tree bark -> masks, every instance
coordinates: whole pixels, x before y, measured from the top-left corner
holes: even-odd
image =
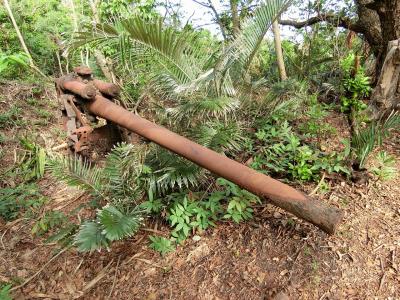
[[[107,80],[112,82],[113,83],[117,82],[115,76],[112,71],[105,56],[104,56],[102,52],[95,48],[94,52],[94,56],[98,65],[103,73]],[[97,8],[98,4],[98,0],[90,0],[89,2],[92,12],[95,23],[98,24],[100,23],[100,16],[99,16]]]
[[[388,47],[388,52],[385,58],[378,82],[371,96],[370,103],[376,119],[384,114],[394,110],[400,110],[400,39],[389,42]]]
[[[232,17],[232,22],[233,36],[235,37],[239,35],[240,31],[240,19],[238,11],[238,1],[236,0],[230,0],[230,4]]]
[[[285,68],[282,50],[281,41],[280,31],[278,23],[276,19],[272,24],[272,29],[274,36],[274,41],[277,59],[277,63],[280,76],[280,77],[282,81],[287,79],[287,76]]]
[[[384,62],[387,51],[387,47],[389,42],[400,38],[400,1],[396,0],[376,0],[371,2],[371,0],[355,0],[358,18],[353,19],[345,16],[337,15],[330,13],[321,13],[304,21],[280,20],[279,23],[283,25],[289,25],[300,28],[318,23],[324,21],[334,26],[346,28],[364,36],[376,58],[375,78],[378,78]]]

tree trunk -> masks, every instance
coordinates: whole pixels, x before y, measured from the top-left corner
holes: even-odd
[[[376,58],[376,79],[378,78],[382,69],[388,49],[389,42],[400,38],[400,1],[396,0],[377,0],[372,2],[369,0],[356,0],[357,10],[359,19],[357,22],[357,26],[361,29],[360,31],[364,36],[371,48]]]
[[[393,110],[400,110],[400,39],[388,42],[388,52],[385,58],[381,72],[376,86],[371,97],[371,105],[376,119],[378,118],[383,114],[387,113]]]
[[[239,35],[240,31],[240,20],[238,10],[238,0],[230,0],[230,4],[232,17],[232,22],[233,36],[235,37]]]
[[[116,79],[108,63],[106,58],[103,54],[102,52],[95,48],[94,52],[94,56],[98,65],[103,73],[107,80],[113,83],[116,83]],[[100,17],[97,10],[98,2],[97,0],[90,0],[89,3],[93,14],[93,18],[96,24],[100,24]]]
[[[277,61],[280,77],[282,81],[287,79],[287,76],[284,63],[282,49],[281,43],[281,39],[279,25],[277,20],[275,20],[272,24],[272,29],[274,36],[274,41],[277,59]]]
[[[26,45],[24,39],[16,22],[10,6],[8,0],[3,0],[4,5],[10,18],[14,28],[16,32],[21,45],[25,53],[27,54],[29,62],[30,67],[39,74],[47,79],[47,77],[35,64],[29,50]]]

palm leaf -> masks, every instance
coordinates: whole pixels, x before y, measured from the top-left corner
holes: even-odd
[[[128,214],[122,212],[113,206],[106,206],[99,211],[98,214],[99,221],[103,229],[102,232],[107,239],[111,241],[118,240],[131,236],[138,230],[143,219],[140,212],[138,210],[134,210]]]
[[[367,125],[367,127],[353,134],[351,144],[357,159],[360,167],[364,166],[366,160],[371,152],[378,146],[382,145],[384,139],[388,137],[391,129],[400,127],[400,117],[398,113],[393,111],[386,118],[382,118],[377,121],[374,121]]]
[[[76,36],[74,46],[78,46],[88,43],[98,46],[112,42],[118,46],[118,57],[125,66],[129,69],[132,62],[137,63],[137,59],[144,60],[150,60],[157,63],[159,67],[169,74],[176,82],[176,84],[185,84],[195,79],[201,71],[201,66],[206,59],[194,45],[196,44],[196,35],[189,31],[177,32],[174,28],[165,26],[164,27],[162,18],[146,19],[136,16],[126,19],[121,19],[112,24],[99,24],[92,28],[88,28]]]
[[[147,163],[154,171],[148,180],[149,188],[155,192],[156,190],[160,193],[165,193],[176,188],[180,189],[193,187],[198,184],[203,175],[202,169],[198,166],[187,160],[178,156],[177,155],[157,146],[152,154],[147,157]]]
[[[137,186],[136,181],[142,169],[142,164],[141,164],[143,152],[141,148],[132,144],[121,143],[116,145],[107,156],[106,163],[104,170],[108,180],[107,184],[109,187],[109,194],[111,194],[113,198],[124,198],[128,197],[131,199],[138,197],[140,193]]]
[[[98,196],[103,195],[105,178],[102,169],[96,167],[91,165],[91,163],[76,156],[67,158],[61,157],[57,158],[53,158],[49,160],[47,167],[57,179],[61,180],[65,182],[69,185],[78,187],[82,189]]]
[[[108,248],[109,243],[105,236],[102,232],[103,229],[100,223],[93,221],[89,222],[87,221],[80,226],[79,230],[74,239],[74,243],[77,247],[79,251],[84,252],[98,250],[102,248]]]
[[[237,99],[230,97],[215,97],[217,98],[196,99],[184,100],[181,105],[177,106],[178,107],[168,109],[168,112],[174,120],[181,120],[184,118],[193,118],[194,116],[201,119],[214,117],[215,118],[222,117],[226,117],[230,113],[234,112],[239,106],[239,102]]]
[[[194,136],[197,142],[206,147],[212,149],[216,151],[239,151],[241,148],[241,144],[243,141],[242,131],[239,125],[235,122],[225,124],[218,122],[210,122],[195,129]]]
[[[233,69],[236,79],[243,77],[251,63],[265,35],[272,23],[282,11],[286,8],[290,1],[291,0],[266,0],[256,9],[253,16],[249,17],[243,21],[242,31],[222,53],[215,67],[215,77],[217,81],[225,80],[225,77],[229,76],[228,71],[229,69]],[[223,86],[220,83],[219,86]]]

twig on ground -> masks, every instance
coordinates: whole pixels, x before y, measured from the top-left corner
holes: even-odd
[[[382,272],[383,273],[381,277],[379,286],[378,290],[379,292],[382,288],[383,287],[386,274],[386,273],[383,263],[381,256],[380,258],[380,264]]]
[[[61,144],[50,149],[53,151],[56,151],[61,150],[67,148],[68,148],[68,144],[66,143],[62,143],[64,144]]]
[[[119,256],[118,259],[114,274],[114,278],[112,286],[110,292],[108,296],[109,299],[111,299],[111,296],[113,292],[116,282],[117,275],[120,261],[121,256]]]
[[[86,192],[85,191],[80,193],[76,197],[69,201],[65,204],[59,207],[57,207],[53,210],[60,210],[68,206],[77,201],[84,196]]]
[[[143,254],[145,252],[140,252],[135,254],[124,263],[122,264],[126,265],[131,261],[136,258]]]
[[[102,269],[95,278],[90,281],[82,290],[84,292],[88,291],[89,290],[97,284],[108,272],[107,272],[109,267],[110,267],[114,260],[112,259],[107,265],[107,266]]]
[[[326,295],[327,297],[328,292],[326,292],[318,299],[321,300],[325,299]]]
[[[59,296],[46,294],[42,293],[30,293],[30,295],[29,296],[33,298],[38,298],[55,299],[60,299]]]
[[[311,196],[315,194],[318,190],[324,181],[326,175],[325,174],[324,172],[323,174],[320,181],[319,182],[315,188],[312,192],[307,195],[310,196]]]
[[[158,265],[158,264],[153,263],[150,261],[146,259],[144,259],[137,257],[132,257],[132,258],[145,263],[161,269],[164,270],[166,269],[166,267]]]
[[[378,291],[380,291],[382,289],[386,275],[386,271],[381,277],[380,283]]]
[[[70,246],[63,248],[62,250],[55,255],[46,263],[33,275],[26,280],[21,284],[10,289],[10,291],[16,290],[21,288],[31,281],[33,279],[38,275],[54,260],[63,253],[70,248],[72,247]]]
[[[78,265],[75,269],[73,273],[73,274],[77,274],[75,273],[77,272],[84,261],[84,259],[82,258]]]
[[[4,250],[6,250],[6,248],[3,242],[3,239],[8,230],[9,229],[5,229],[3,234],[2,235],[0,239],[0,241]]]

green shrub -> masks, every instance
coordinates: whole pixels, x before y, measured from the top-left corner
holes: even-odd
[[[384,151],[380,151],[376,157],[377,161],[376,165],[372,167],[371,171],[376,175],[379,180],[389,180],[395,178],[398,172],[398,171],[395,165],[396,162],[395,157],[388,154]]]
[[[218,218],[217,214],[208,209],[207,208],[204,201],[197,201],[189,197],[185,194],[176,194],[176,198],[169,208],[167,218],[170,224],[173,228],[171,235],[179,241],[179,242],[185,240],[191,232],[197,230],[201,232],[211,226],[215,226],[215,222]]]
[[[16,187],[12,188],[4,188],[0,189],[0,217],[7,221],[10,221],[19,217],[22,212],[33,214],[45,203],[46,199],[39,191],[38,186],[32,183],[33,184],[20,184]]]
[[[224,188],[223,194],[224,198],[228,199],[228,203],[225,214],[222,218],[228,219],[232,219],[236,224],[249,219],[252,218],[253,208],[252,210],[251,205],[255,203],[260,202],[259,198],[251,193],[238,187],[238,186],[227,180],[222,178],[218,178],[217,183],[220,186]]]
[[[21,112],[22,112],[21,108],[20,108],[15,105],[12,105],[10,109],[5,112],[0,114],[0,129],[8,129],[13,127],[22,126],[26,123],[22,119],[22,117]]]
[[[12,300],[12,298],[9,292],[12,286],[11,284],[5,284],[0,287],[0,299],[3,300]]]
[[[8,54],[1,52],[0,53],[0,76],[5,77],[11,77],[14,75],[20,76],[21,73],[25,70],[29,68],[29,60],[28,56],[24,53],[22,52],[18,52],[14,54]]]
[[[66,216],[64,213],[57,211],[48,211],[36,222],[31,230],[32,234],[38,235],[42,235],[46,233],[52,229],[57,228],[63,225],[66,220]]]
[[[175,248],[171,239],[163,238],[165,237],[155,236],[149,236],[150,242],[151,240],[150,248],[151,248],[158,252],[163,256],[169,252],[175,251],[174,250]]]
[[[36,143],[31,141],[27,138],[20,138],[20,143],[23,147],[22,159],[17,167],[17,171],[19,175],[23,177],[25,181],[29,181],[35,179],[39,179],[43,177],[45,172],[46,158],[46,154],[45,149],[41,147]]]
[[[297,134],[293,130],[286,120],[282,124],[270,122],[267,123],[255,133],[256,141],[258,144],[251,166],[256,169],[274,176],[303,181],[319,180],[319,176],[322,171],[342,173],[349,174],[348,170],[344,165],[347,154],[343,153],[335,153],[327,154],[323,153],[309,145],[305,144]]]
[[[86,220],[80,226],[74,238],[74,243],[78,248],[79,251],[92,251],[104,248],[108,248],[111,242],[131,236],[139,229],[143,220],[144,210],[139,205],[138,201],[142,196],[139,177],[142,169],[140,165],[137,149],[133,144],[121,144],[114,147],[111,152],[107,157],[106,163],[104,168],[95,167],[88,162],[78,158],[53,158],[48,162],[48,167],[52,172],[54,176],[72,186],[78,187],[86,191],[92,195],[93,199],[99,203],[106,203],[103,207],[99,209],[94,220]]]

